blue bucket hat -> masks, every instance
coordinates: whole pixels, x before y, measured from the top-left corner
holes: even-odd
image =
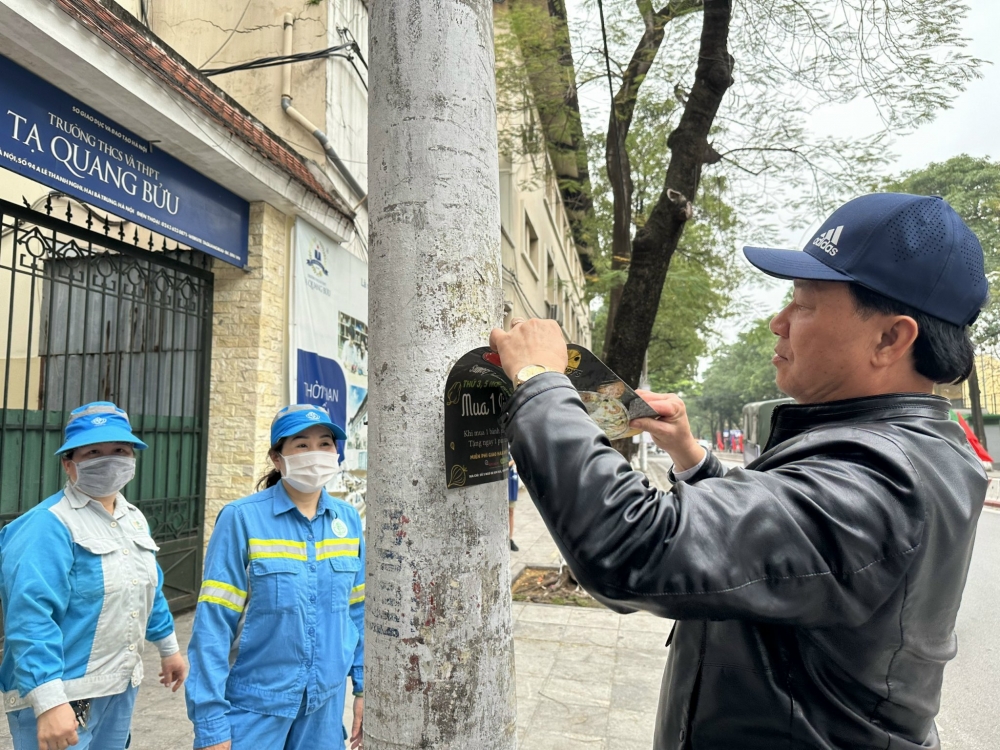
[[[929,315],[959,326],[971,325],[989,295],[982,248],[978,239],[949,204],[941,198],[897,193],[877,193],[862,196],[848,202],[831,215],[800,251],[745,246],[744,253],[749,262],[765,273],[778,278],[854,282]]]
[[[120,442],[131,443],[137,450],[145,450],[148,446],[133,434],[127,413],[111,402],[99,401],[86,404],[72,411],[65,429],[65,440],[62,446],[57,450],[55,455],[60,455],[82,446],[108,442]]]
[[[277,414],[272,422],[271,429],[271,446],[276,445],[279,440],[299,433],[313,426],[320,425],[329,427],[335,439],[343,440],[347,438],[346,432],[340,427],[332,422],[327,410],[320,406],[308,404],[299,404],[283,407]]]

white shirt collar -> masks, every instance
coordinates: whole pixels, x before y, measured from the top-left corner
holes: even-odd
[[[95,503],[100,509],[104,510],[104,506],[100,502],[89,496],[75,489],[68,480],[64,488],[64,493],[68,500],[72,508],[78,510],[85,507],[91,503]],[[111,515],[115,520],[119,519],[135,508],[132,504],[128,502],[120,492],[116,495],[114,511]]]

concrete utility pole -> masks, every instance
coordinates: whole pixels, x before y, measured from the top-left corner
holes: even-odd
[[[505,484],[500,482],[446,491],[443,426],[445,380],[450,367],[466,350],[486,344],[489,332],[502,318],[498,166],[491,0],[379,0],[370,5],[369,194],[370,222],[370,390],[367,516],[366,681],[365,750],[424,748],[464,750],[512,750],[515,746],[515,707]]]

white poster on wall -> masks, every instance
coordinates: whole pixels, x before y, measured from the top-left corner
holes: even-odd
[[[368,309],[368,268],[365,262],[300,218],[295,225],[291,351],[290,355],[291,379],[296,403],[312,403],[326,407],[333,421],[344,428],[349,438],[340,447],[346,470],[363,473],[367,469]]]

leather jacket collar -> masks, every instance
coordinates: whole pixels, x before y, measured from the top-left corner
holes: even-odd
[[[904,417],[918,417],[948,420],[950,405],[947,399],[935,395],[919,393],[894,393],[814,404],[784,404],[777,406],[772,414],[770,435],[764,451],[769,449],[812,428],[839,423],[869,422]]]

